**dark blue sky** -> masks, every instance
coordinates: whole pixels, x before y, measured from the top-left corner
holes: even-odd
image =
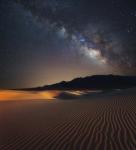
[[[60,0],[0,0],[0,88],[8,88],[27,87],[44,85],[64,80],[69,80],[76,77],[97,74],[127,74],[136,75],[136,4],[134,1],[126,0],[111,0],[113,1],[105,0]]]

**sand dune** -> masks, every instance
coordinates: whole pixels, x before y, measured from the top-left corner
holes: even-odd
[[[97,98],[85,100],[75,101],[68,101],[56,100],[48,102],[40,101],[5,102],[0,102],[0,150],[135,150],[136,148],[136,97],[134,93],[123,96],[123,94],[117,95],[101,98]]]

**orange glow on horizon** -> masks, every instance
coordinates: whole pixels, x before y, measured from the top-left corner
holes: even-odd
[[[97,92],[101,92],[99,91],[91,91],[85,90],[79,91],[81,90],[77,90],[73,91],[75,90],[59,91],[55,90],[49,91],[23,91],[7,90],[0,90],[0,101],[4,101],[17,100],[53,100],[59,98],[59,95],[63,93],[65,93],[73,95],[79,97],[85,94],[92,92],[92,93]]]
[[[55,97],[60,93],[57,91],[52,91],[36,92],[30,92],[20,91],[4,90],[0,90],[0,101],[4,101],[8,100],[6,101],[13,100],[34,100],[38,99],[43,100],[50,100],[55,99]]]
[[[60,94],[60,92],[58,91],[44,91],[46,92],[41,92],[40,94],[43,98],[48,99],[56,99],[54,98]]]

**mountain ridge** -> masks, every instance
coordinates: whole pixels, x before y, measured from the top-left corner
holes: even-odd
[[[42,91],[47,90],[102,90],[119,89],[124,89],[134,87],[136,87],[136,76],[127,76],[115,75],[109,74],[111,75],[97,75],[82,77],[74,78],[73,80],[69,81],[62,81],[54,84],[42,86],[40,87],[28,88],[20,89],[23,90]]]

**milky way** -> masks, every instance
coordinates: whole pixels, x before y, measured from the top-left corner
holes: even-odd
[[[0,63],[1,73],[0,77],[1,87],[17,87],[34,86],[52,83],[62,80],[69,80],[75,77],[96,74],[129,74],[136,75],[136,7],[135,2],[127,0],[125,2],[122,0],[113,0],[111,1],[107,0],[101,1],[95,0],[89,1],[91,0],[14,0],[10,1],[4,0],[0,0],[0,32],[1,30],[0,39]]]

